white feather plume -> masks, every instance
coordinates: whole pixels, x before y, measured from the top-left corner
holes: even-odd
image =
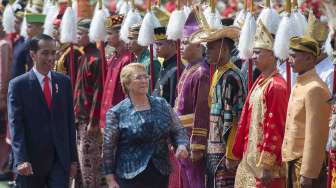
[[[261,12],[257,20],[261,20],[262,22],[270,33],[275,34],[276,34],[280,21],[280,17],[278,13],[273,9],[269,8],[264,8]]]
[[[241,26],[242,28],[241,24],[244,23],[244,19],[245,21],[247,11],[243,9],[244,10],[241,10],[235,19],[233,25],[240,28]]]
[[[154,28],[162,26],[161,25],[159,21],[152,12],[147,12],[144,18],[141,26],[139,32],[138,40],[138,44],[142,46],[147,46],[153,43],[154,41]]]
[[[167,39],[171,40],[175,40],[180,39],[183,37],[183,29],[186,21],[186,17],[184,11],[185,10],[174,10],[171,15],[167,26],[167,32],[166,30]]]
[[[75,11],[74,11],[72,7],[67,7],[63,16],[60,27],[60,41],[63,43],[75,43],[77,42],[76,33],[77,35],[76,17]]]
[[[103,3],[102,8],[102,9],[104,13],[105,18],[109,16],[110,16],[109,10],[107,9],[105,3]],[[95,15],[95,12],[99,10],[99,5],[97,2],[96,5],[93,15]]]
[[[246,19],[242,28],[240,35],[238,47],[239,52],[239,56],[240,58],[245,60],[251,58],[253,54],[254,37],[256,32],[256,28],[257,28],[255,19],[253,15],[249,12],[248,12],[246,16]]]
[[[97,9],[95,12],[95,13],[91,22],[90,28],[89,31],[89,37],[91,42],[95,42],[104,41],[106,36],[105,23],[105,13],[103,9]]]
[[[119,9],[119,14],[126,15],[129,11],[131,8],[131,6],[129,2],[128,1],[124,1],[122,5],[121,6],[120,11]]]
[[[221,22],[221,17],[217,9],[216,9],[214,13],[211,11],[211,7],[207,7],[204,12],[204,15],[208,23],[210,28],[213,29],[219,29],[223,27],[222,23]]]
[[[44,24],[44,31],[43,33],[47,35],[52,36],[53,31],[54,29],[53,25],[53,21],[57,15],[58,13],[58,6],[55,4],[51,4],[49,8],[48,6],[48,12],[47,10],[46,18]]]
[[[299,10],[295,10],[293,11],[291,16],[293,17],[294,24],[292,29],[294,33],[295,36],[302,36],[304,33],[306,29],[307,25],[307,21],[306,19]]]
[[[43,3],[44,6],[43,7],[42,13],[46,15],[48,12],[49,7],[51,6],[51,2],[48,0],[44,0]]]
[[[334,34],[334,31],[332,30],[330,30],[327,38],[324,45],[324,52],[328,54],[329,56],[333,56],[334,51],[336,51],[336,49],[333,49],[331,42],[332,42],[332,38]]]
[[[7,33],[14,33],[15,31],[15,17],[13,9],[11,5],[9,4],[8,3],[4,11],[2,20],[2,24],[4,28],[4,31]]]
[[[124,2],[124,0],[118,0],[116,4],[116,8],[117,12],[119,12]]]
[[[77,24],[78,10],[78,4],[77,0],[72,0],[72,8],[75,13],[75,16],[76,22]]]
[[[185,14],[185,16],[187,19],[192,10],[189,6],[185,6],[184,5],[183,10]]]
[[[20,35],[27,39],[28,38],[27,29],[27,24],[26,17],[24,17],[22,22],[21,25],[20,31]]]
[[[129,30],[130,27],[136,24],[141,23],[142,19],[140,13],[136,10],[131,9],[127,14],[125,19],[121,27],[120,34],[120,39],[127,43],[129,42],[128,36]]]
[[[284,60],[288,58],[289,54],[289,46],[291,37],[295,36],[294,35],[293,29],[294,25],[293,17],[288,15],[285,15],[281,20],[278,29],[275,39],[274,46],[274,50],[275,56],[282,60]]]

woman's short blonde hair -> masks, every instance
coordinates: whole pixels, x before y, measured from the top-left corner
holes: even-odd
[[[137,72],[142,71],[146,72],[145,66],[139,63],[130,63],[122,68],[120,75],[120,79],[122,88],[124,93],[127,94],[129,93],[129,85],[131,81],[133,74],[134,76]]]

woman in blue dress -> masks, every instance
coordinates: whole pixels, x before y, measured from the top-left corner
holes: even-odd
[[[175,154],[177,159],[188,158],[188,150],[187,152],[188,141],[185,130],[181,125],[176,114],[167,102],[163,98],[150,96],[147,95],[148,89],[148,80],[149,78],[143,65],[138,63],[133,63],[124,67],[121,72],[120,78],[123,89],[128,97],[112,108],[106,114],[106,127],[104,132],[103,153],[103,172],[106,178],[110,188],[163,188],[168,186],[169,173],[171,172],[168,155],[168,148],[170,144],[177,150]]]

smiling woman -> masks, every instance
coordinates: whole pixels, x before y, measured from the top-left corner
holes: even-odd
[[[142,95],[146,96],[148,89],[148,81],[149,77],[147,73],[146,72],[144,65],[143,65],[139,63],[131,63],[133,64],[126,65],[121,72],[120,77],[122,88],[126,95]]]
[[[122,87],[128,97],[112,108],[106,114],[106,127],[104,131],[103,154],[103,171],[106,176],[109,187],[118,187],[122,188],[135,187],[144,187],[148,188],[167,187],[170,170],[168,155],[168,139],[176,149],[176,156],[178,159],[187,158],[188,152],[186,149],[188,142],[184,128],[181,126],[177,116],[171,107],[163,98],[157,97],[147,96],[149,78],[143,65],[139,63],[131,63],[122,69],[120,77]]]

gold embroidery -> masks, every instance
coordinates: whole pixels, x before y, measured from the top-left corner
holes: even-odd
[[[231,62],[224,64],[217,68],[213,76],[211,83],[208,99],[208,103],[210,107],[211,106],[212,100],[215,90],[217,84],[220,79],[225,72],[229,69],[233,69],[238,68]]]
[[[206,148],[206,146],[202,144],[190,144],[190,149],[193,150],[205,150]]]
[[[198,136],[207,137],[207,135],[208,131],[206,129],[198,128],[193,128],[192,131],[192,136]]]
[[[195,114],[189,114],[185,115],[179,116],[180,121],[183,127],[193,127],[194,115]]]
[[[246,156],[244,156],[237,169],[235,180],[235,184],[234,187],[237,188],[256,188],[256,179],[254,175],[248,169],[250,168],[246,160]]]
[[[256,85],[250,96],[250,100],[251,116],[251,121],[249,129],[248,144],[246,154],[246,166],[248,171],[254,175],[252,176],[260,178],[262,174],[263,167],[271,166],[272,176],[275,177],[280,177],[280,167],[273,164],[276,159],[275,155],[264,151],[260,153],[260,149],[257,146],[261,144],[264,136],[268,137],[271,135],[263,135],[263,131],[262,124],[264,121],[266,115],[269,117],[273,117],[273,113],[266,114],[267,110],[266,104],[264,102],[265,98],[265,91],[269,84],[271,83],[273,76],[271,76],[260,83]],[[263,144],[263,147],[270,147],[265,144]],[[274,126],[276,125],[271,124],[270,127]]]
[[[175,107],[174,109],[176,112],[180,104],[180,99],[183,94],[184,86],[186,85],[185,83],[187,79],[186,78],[190,77],[190,75],[196,71],[201,65],[202,64],[195,64],[188,69],[184,70],[181,75],[180,80],[177,85],[177,94],[178,94],[175,101]]]
[[[225,153],[225,144],[223,144],[217,143],[219,144],[214,143],[210,143],[207,148],[207,153],[210,154]]]
[[[276,156],[273,154],[269,152],[265,151],[263,151],[260,156],[259,160],[256,166],[261,168],[265,168],[270,169],[274,164],[276,160]]]

